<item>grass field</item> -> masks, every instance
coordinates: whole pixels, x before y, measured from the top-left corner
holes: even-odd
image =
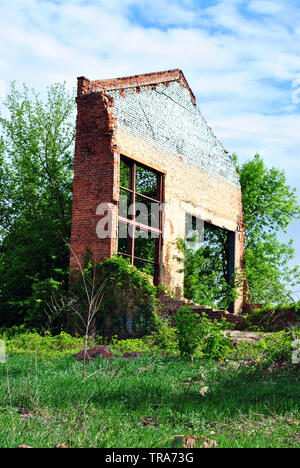
[[[122,358],[113,359],[97,358],[88,365],[86,377],[82,378],[82,364],[70,356],[63,356],[56,359],[38,359],[25,354],[11,354],[6,363],[0,365],[0,447],[17,447],[22,444],[34,447],[53,447],[57,444],[64,444],[70,447],[156,448],[161,447],[171,447],[174,436],[179,434],[205,437],[215,440],[219,448],[274,447],[300,447],[300,426],[296,424],[300,419],[300,376],[287,371],[267,372],[255,367],[238,366],[233,363],[225,363],[195,359],[192,367],[190,361],[178,357],[170,358],[157,356],[126,360]]]

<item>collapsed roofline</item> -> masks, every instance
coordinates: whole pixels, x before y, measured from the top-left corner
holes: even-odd
[[[101,80],[96,80],[92,81],[83,76],[77,78],[78,82],[77,95],[78,96],[95,92],[102,92],[116,90],[121,90],[129,88],[138,88],[142,86],[152,86],[154,87],[159,84],[165,84],[166,86],[171,82],[177,81],[188,90],[193,104],[196,105],[196,99],[183,73],[180,69],[174,69],[165,71],[136,75],[125,77],[116,78]]]

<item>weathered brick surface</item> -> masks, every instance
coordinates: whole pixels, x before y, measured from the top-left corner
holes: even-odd
[[[214,177],[219,177],[235,187],[239,187],[239,182],[232,156],[224,149],[203,117],[199,108],[192,103],[189,91],[178,82],[174,81],[169,83],[167,87],[163,84],[158,84],[154,90],[150,86],[139,87],[139,92],[132,88],[125,89],[121,94],[119,90],[107,91],[114,99],[114,110],[118,123],[118,128],[143,139],[154,146],[174,155],[187,166],[197,167]]]
[[[235,324],[235,329],[242,330],[246,327],[246,323],[244,319],[240,316],[234,315],[226,311],[217,310],[207,306],[203,305],[196,304],[191,301],[184,299],[178,299],[165,295],[160,298],[160,302],[159,309],[161,315],[167,317],[172,325],[174,325],[174,317],[176,313],[179,309],[185,305],[188,305],[191,309],[193,313],[200,316],[204,314],[210,319],[220,321],[224,319],[230,323]]]
[[[93,358],[95,358],[99,356],[107,358],[112,358],[117,357],[112,353],[111,352],[110,347],[107,345],[103,345],[84,350],[83,350],[73,356],[77,360],[89,360]]]
[[[183,293],[183,275],[178,271],[181,267],[177,260],[176,239],[185,236],[185,217],[187,213],[234,232],[236,242],[235,267],[243,268],[244,228],[240,186],[233,159],[218,140],[206,122],[196,104],[195,98],[180,70],[169,71],[115,79],[91,81],[83,77],[78,79],[78,107],[72,233],[72,248],[81,260],[87,248],[91,249],[95,262],[111,255],[117,248],[117,226],[119,171],[120,153],[152,167],[165,174],[165,200],[166,204],[161,272],[162,283],[179,296]],[[111,211],[115,221],[115,238],[101,240],[96,237],[96,225],[99,219],[96,213],[97,204],[104,201],[111,204]],[[242,297],[237,300],[235,311],[241,311]],[[71,267],[76,268],[76,262],[71,259]]]
[[[70,265],[72,269],[78,269],[77,258],[81,263],[86,253],[87,249],[91,251],[93,261],[98,262],[111,255],[116,249],[116,225],[115,229],[115,237],[111,239],[104,239],[100,241],[96,234],[96,227],[100,217],[95,214],[99,203],[106,202],[110,204],[112,213],[116,218],[118,209],[117,204],[118,195],[116,189],[119,178],[119,156],[114,150],[114,142],[113,137],[115,122],[112,112],[113,101],[111,97],[101,94],[95,95],[78,95],[77,100],[77,106],[76,139],[74,169],[73,200],[71,243],[72,252]]]
[[[138,93],[141,86],[151,86],[152,89],[155,89],[156,85],[162,83],[166,86],[173,81],[177,81],[188,90],[191,99],[194,105],[196,105],[196,99],[186,80],[184,75],[181,70],[177,69],[161,72],[157,72],[140,75],[110,79],[90,81],[90,80],[84,77],[78,78],[78,90],[79,94],[84,94],[94,92],[102,92],[108,90],[115,89],[123,90],[127,88],[137,88]]]
[[[247,322],[252,326],[257,326],[267,331],[276,331],[286,329],[296,325],[300,320],[300,314],[296,307],[278,308],[272,308],[268,310],[263,308],[262,304],[245,302],[243,305],[243,313],[247,318]],[[260,313],[258,313],[258,309],[262,309]]]

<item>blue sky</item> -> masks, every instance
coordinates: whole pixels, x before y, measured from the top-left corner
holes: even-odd
[[[76,77],[84,75],[91,79],[101,79],[175,68],[181,68],[197,98],[198,103],[205,117],[229,152],[237,154],[242,162],[259,152],[268,165],[284,169],[287,174],[289,184],[296,187],[300,194],[300,130],[300,3],[296,0],[207,0],[0,0],[0,96],[4,96],[8,89],[10,81],[24,82],[42,93],[49,83],[66,81],[70,88],[76,86]],[[300,224],[297,220],[289,228],[289,236],[294,239],[297,253],[296,264],[300,263],[300,240],[298,235]]]

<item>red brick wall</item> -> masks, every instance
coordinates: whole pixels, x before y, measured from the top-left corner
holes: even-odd
[[[191,309],[193,313],[200,316],[204,314],[210,319],[220,321],[224,319],[229,322],[235,324],[235,329],[242,330],[246,328],[246,323],[243,317],[231,314],[227,311],[223,311],[214,309],[208,306],[202,306],[194,303],[185,299],[176,299],[171,297],[167,295],[164,295],[159,298],[159,311],[160,315],[164,317],[168,317],[169,321],[173,326],[175,325],[174,318],[176,313],[179,309],[185,305],[188,305]]]
[[[119,171],[119,157],[114,144],[113,134],[115,126],[113,115],[113,99],[103,93],[81,94],[84,86],[84,80],[79,78],[78,85],[76,135],[74,170],[73,199],[72,227],[71,236],[71,255],[70,266],[71,270],[78,270],[78,264],[72,252],[76,254],[81,263],[88,249],[92,251],[92,261],[98,262],[111,255],[116,249],[116,238],[98,239],[96,231],[96,227],[100,217],[95,213],[99,203],[106,202],[111,204],[111,210],[117,212],[117,203],[115,189],[118,185]]]
[[[86,93],[104,91],[108,89],[123,89],[132,87],[149,86],[154,86],[159,83],[163,83],[167,86],[170,81],[177,80],[184,86],[187,88],[190,94],[193,104],[196,105],[196,99],[186,80],[186,79],[182,71],[178,69],[168,70],[169,71],[151,73],[119,78],[103,80],[97,80],[91,81],[84,77],[78,78],[78,92],[82,94]]]
[[[190,210],[195,208],[193,215],[213,224],[236,233],[236,267],[243,268],[244,242],[244,229],[240,187],[232,182],[232,172],[234,166],[226,152],[221,146],[200,114],[195,115],[201,122],[200,128],[207,128],[207,140],[220,149],[218,156],[224,163],[225,177],[209,172],[211,158],[207,157],[201,166],[194,157],[194,148],[198,148],[200,156],[202,147],[197,140],[194,145],[187,145],[186,150],[187,159],[183,160],[180,150],[163,146],[164,140],[172,140],[174,127],[181,134],[176,125],[169,129],[162,125],[166,101],[173,103],[172,90],[177,92],[176,96],[193,113],[195,100],[182,72],[178,69],[169,71],[115,79],[91,81],[84,77],[78,78],[77,117],[74,188],[73,193],[73,211],[71,247],[81,263],[88,248],[91,252],[93,261],[98,262],[111,255],[118,249],[116,236],[110,239],[99,239],[95,230],[100,217],[96,215],[97,206],[104,202],[110,203],[116,220],[115,230],[117,234],[117,220],[119,181],[119,153],[129,156],[166,174],[165,200],[168,204],[164,234],[162,281],[176,295],[182,295],[183,275],[179,271],[180,266],[176,259],[178,253],[175,240],[184,237],[185,211],[184,203]],[[139,118],[141,102],[133,102],[132,96],[140,98],[147,94],[158,104],[154,121],[149,125],[149,116]],[[236,313],[241,311],[242,296],[236,302]],[[172,81],[180,82],[179,91],[172,88]],[[145,134],[135,134],[136,127],[145,129]],[[73,255],[71,261],[71,269],[78,268]],[[242,294],[247,296],[247,287],[245,282]],[[163,92],[158,92],[159,83],[164,86]],[[179,106],[177,112],[181,115],[183,106]],[[171,100],[166,96],[167,92],[171,93]],[[184,131],[189,139],[191,133]],[[118,116],[118,129],[115,116]],[[201,207],[201,213],[195,209]],[[218,167],[218,160],[213,167]],[[154,135],[153,127],[158,133]],[[151,140],[151,129],[154,136]]]

